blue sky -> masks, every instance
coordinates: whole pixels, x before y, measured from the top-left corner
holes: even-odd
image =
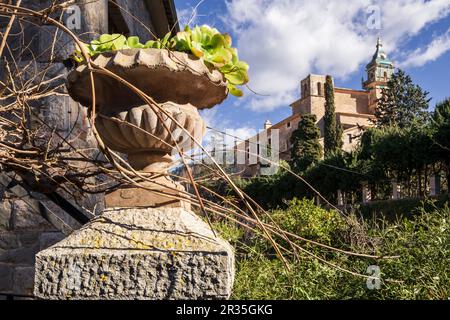
[[[246,90],[246,97],[239,99],[230,96],[222,105],[202,113],[209,125],[222,130],[226,129],[243,138],[262,128],[264,121],[268,119],[274,123],[292,114],[289,104],[299,98],[299,82],[310,73],[334,75],[336,86],[361,89],[361,78],[366,76],[364,68],[374,52],[377,37],[381,36],[388,55],[396,64],[410,74],[415,82],[431,93],[431,108],[439,101],[450,95],[450,0],[352,0],[348,1],[332,0],[175,0],[180,22],[183,26],[190,21],[190,25],[208,24],[231,34],[240,53],[240,58],[250,64],[250,87],[265,96],[258,96]]]

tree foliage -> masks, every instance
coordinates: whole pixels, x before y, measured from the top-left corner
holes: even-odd
[[[335,109],[334,89],[333,80],[331,76],[327,76],[325,86],[325,97],[326,101],[325,104],[324,127],[324,148],[325,156],[332,154],[332,153],[341,149],[343,144],[342,137],[342,129],[341,125],[337,123]]]
[[[322,157],[322,148],[319,141],[320,137],[320,130],[316,125],[317,119],[315,115],[309,114],[305,114],[302,118],[298,125],[298,129],[293,132],[291,138],[292,149],[291,150],[291,167],[295,170],[300,172],[304,171],[314,164],[320,161]]]
[[[433,136],[434,153],[435,153],[438,159],[441,159],[443,164],[444,164],[447,175],[447,181],[450,181],[450,97],[444,101],[437,104],[435,111],[433,115],[432,122],[435,129]]]
[[[382,89],[382,96],[378,101],[375,113],[377,127],[395,126],[404,127],[408,126],[416,122],[424,123],[427,117],[427,110],[429,107],[430,98],[427,97],[429,93],[425,91],[418,85],[413,83],[411,77],[401,70],[397,70],[388,82],[387,87]]]
[[[368,182],[375,200],[385,200],[391,198],[392,188],[391,182],[395,180],[402,185],[402,192],[408,197],[422,197],[428,193],[428,185],[430,176],[439,173],[445,173],[447,177],[442,190],[444,191],[450,180],[450,99],[438,104],[431,120],[424,123],[415,122],[409,126],[403,127],[394,125],[367,129],[361,137],[360,145],[353,153],[348,153],[341,150],[330,153],[325,159],[314,162],[307,162],[307,166],[299,166],[302,162],[297,162],[297,167],[291,162],[293,170],[303,169],[297,172],[330,202],[336,203],[337,190],[341,190],[345,197],[347,203],[361,202],[361,186],[362,182]],[[245,191],[253,197],[257,198],[264,207],[272,207],[283,206],[284,201],[296,197],[300,198],[305,197],[312,198],[316,195],[308,185],[286,172],[273,177],[255,180],[244,187]],[[294,144],[292,159],[294,160],[299,146]]]

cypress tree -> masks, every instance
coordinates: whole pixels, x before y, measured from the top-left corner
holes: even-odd
[[[335,135],[336,146],[335,151],[339,152],[342,150],[344,142],[343,141],[343,128],[341,124],[336,122],[336,137]]]
[[[291,160],[290,164],[293,169],[299,172],[302,172],[306,170],[312,165],[320,161],[322,157],[322,148],[319,141],[320,137],[320,130],[316,125],[317,119],[316,115],[310,114],[302,115],[302,118],[298,125],[298,129],[293,132],[291,138],[292,147],[291,152]]]
[[[342,138],[343,130],[340,124],[337,123],[335,110],[334,87],[332,77],[327,75],[325,86],[325,100],[324,131],[324,146],[325,156],[329,156],[335,152],[341,150],[343,143]]]

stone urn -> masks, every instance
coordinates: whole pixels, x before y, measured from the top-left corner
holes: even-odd
[[[103,214],[53,247],[39,253],[36,257],[35,295],[40,298],[51,299],[223,299],[230,297],[234,276],[234,254],[230,245],[213,234],[207,224],[190,210],[190,205],[173,197],[183,192],[183,187],[165,175],[172,164],[177,144],[185,152],[195,146],[189,134],[200,141],[205,133],[205,125],[197,110],[212,107],[220,103],[227,97],[228,91],[222,74],[217,70],[208,68],[202,60],[188,54],[155,49],[130,49],[102,54],[93,59],[95,64],[112,72],[152,98],[161,108],[149,104],[124,84],[106,74],[94,73],[96,122],[96,127],[101,138],[110,149],[127,155],[129,164],[137,171],[154,174],[160,177],[145,183],[145,188],[125,186],[105,196],[105,210]],[[91,77],[87,66],[82,65],[69,74],[67,81],[68,92],[74,100],[87,107],[92,107],[93,102]]]
[[[101,138],[110,149],[127,155],[129,163],[134,169],[149,173],[165,173],[172,164],[173,159],[172,154],[178,154],[176,144],[185,152],[193,148],[195,144],[190,135],[200,142],[205,132],[205,125],[198,112],[199,109],[210,108],[222,102],[227,96],[228,91],[222,75],[219,71],[207,68],[203,61],[185,53],[154,49],[132,49],[101,54],[93,62],[113,72],[149,96],[162,107],[163,111],[154,106],[147,104],[128,87],[110,76],[96,73],[94,77],[95,87],[95,100],[97,113],[96,126]],[[158,194],[131,187],[121,189],[106,196],[105,201],[106,207],[141,206],[145,207],[163,205],[179,206],[183,203],[160,195],[162,191],[173,196],[181,186],[173,183],[170,178],[162,176],[153,183],[147,183],[148,188],[160,191]],[[87,66],[82,66],[68,75],[68,90],[71,98],[90,108],[93,104],[91,79]]]

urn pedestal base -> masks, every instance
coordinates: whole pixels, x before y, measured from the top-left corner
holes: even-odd
[[[226,299],[230,296],[234,278],[234,255],[231,246],[225,241],[214,236],[206,223],[193,213],[182,208],[173,208],[119,209],[106,209],[102,215],[54,246],[37,254],[36,259],[35,296],[44,299],[73,299],[82,300],[129,299]]]
[[[160,177],[151,182],[140,183],[146,188],[142,188],[131,186],[123,187],[110,193],[105,196],[105,208],[158,208],[162,207],[175,208],[183,208],[190,210],[192,205],[188,202],[178,198],[187,196],[183,194],[185,190],[183,186],[166,177]]]

